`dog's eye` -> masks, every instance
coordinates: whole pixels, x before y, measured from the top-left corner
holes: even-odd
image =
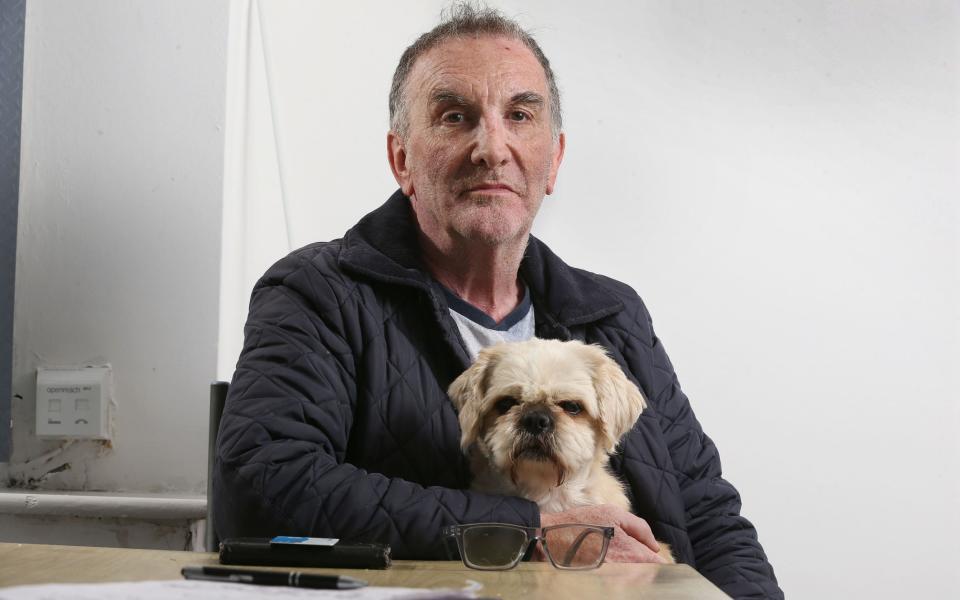
[[[572,416],[578,415],[582,410],[582,406],[579,402],[571,401],[564,401],[559,403],[559,405],[564,411]]]
[[[505,414],[508,411],[514,406],[518,404],[518,402],[515,398],[511,397],[503,397],[496,402],[494,406],[498,413],[501,415]]]

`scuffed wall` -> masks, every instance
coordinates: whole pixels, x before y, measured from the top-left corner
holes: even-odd
[[[93,440],[60,440],[45,442],[51,448],[44,453],[24,461],[11,463],[7,467],[7,487],[17,489],[79,490],[88,491],[92,489],[88,481],[90,465],[99,458],[107,455],[112,449],[111,441]]]
[[[66,545],[79,545],[127,548],[145,548],[171,550],[193,550],[193,540],[190,521],[149,521],[113,518],[81,518],[65,516],[44,516],[38,517],[0,514],[0,541],[5,542]]]

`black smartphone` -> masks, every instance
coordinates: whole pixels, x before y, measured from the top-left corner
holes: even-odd
[[[250,565],[376,569],[385,569],[391,565],[390,546],[378,543],[350,542],[320,538],[280,536],[273,538],[237,538],[225,539],[220,543],[219,560],[221,564]]]

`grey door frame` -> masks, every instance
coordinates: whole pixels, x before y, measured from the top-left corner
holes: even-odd
[[[0,158],[0,243],[0,463],[9,461],[11,449],[11,435],[13,320],[19,185],[24,33],[26,0],[3,0],[0,4]]]

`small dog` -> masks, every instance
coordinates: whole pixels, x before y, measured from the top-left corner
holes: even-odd
[[[451,384],[448,393],[458,411],[462,433],[461,445],[468,457],[474,479],[471,489],[488,493],[521,496],[537,503],[544,512],[560,512],[579,506],[611,504],[627,510],[631,508],[622,483],[608,470],[609,457],[622,436],[632,428],[645,406],[645,397],[601,347],[578,342],[535,339],[523,342],[499,344],[482,350],[474,364]],[[661,544],[660,555],[675,563],[666,544]]]

